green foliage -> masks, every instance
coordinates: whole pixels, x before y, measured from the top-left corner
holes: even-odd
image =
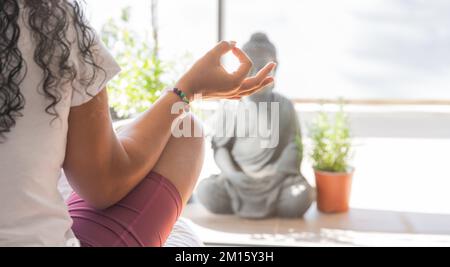
[[[349,162],[353,155],[352,146],[352,140],[349,120],[347,114],[344,112],[342,104],[339,111],[333,117],[324,112],[320,112],[314,120],[310,128],[310,132],[313,148],[310,156],[313,161],[314,167],[316,170],[339,173],[344,172],[348,172],[351,168]]]
[[[301,133],[297,133],[295,137],[295,143],[297,148],[298,154],[298,159],[302,159],[303,157],[303,148],[304,150],[302,139]]]
[[[125,8],[119,21],[111,18],[103,27],[102,32],[102,38],[105,45],[109,48],[116,60],[122,68],[121,74],[110,82],[108,86],[108,91],[110,98],[110,103],[113,109],[119,118],[127,118],[147,110],[151,104],[155,102],[167,86],[163,79],[168,71],[169,66],[165,64],[157,57],[153,48],[149,45],[147,40],[140,39],[137,33],[132,30],[130,24],[130,8]]]

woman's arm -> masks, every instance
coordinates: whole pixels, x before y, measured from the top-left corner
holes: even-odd
[[[175,94],[167,94],[159,99],[157,103],[118,135],[114,132],[109,112],[108,97],[105,89],[93,99],[83,106],[72,108],[69,118],[68,142],[64,169],[70,183],[76,192],[84,199],[97,208],[105,208],[120,200],[131,191],[152,168],[161,154],[170,136],[171,123],[179,116],[171,113],[171,105],[179,101]]]
[[[106,208],[116,203],[128,194],[153,168],[164,149],[171,135],[171,127],[178,114],[171,114],[172,106],[181,100],[174,94],[170,93],[163,96],[146,112],[133,123],[116,135],[112,127],[106,90],[105,89],[89,102],[79,107],[72,108],[69,117],[69,127],[67,148],[64,169],[71,185],[80,196],[96,208]],[[276,64],[270,64],[255,77],[246,78],[252,64],[246,55],[232,43],[222,42],[197,62],[180,80],[176,87],[182,89],[192,100],[195,94],[200,93],[206,98],[217,98],[236,99],[251,94],[273,82],[273,78],[267,77]],[[221,56],[231,50],[239,59],[242,66],[234,73],[230,74],[225,71],[220,63]]]

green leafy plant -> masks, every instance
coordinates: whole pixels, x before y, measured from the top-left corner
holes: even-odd
[[[323,111],[318,114],[309,128],[311,140],[312,140],[312,151],[310,155],[313,162],[313,166],[316,170],[337,173],[342,173],[351,171],[351,167],[349,163],[353,155],[352,149],[353,147],[349,121],[348,116],[343,109],[343,105],[341,105],[339,111],[333,116],[329,115]]]
[[[141,39],[139,35],[132,30],[130,23],[130,8],[124,8],[120,20],[109,19],[102,29],[102,40],[112,53],[116,60],[122,68],[122,73],[108,84],[108,92],[110,96],[110,103],[113,110],[117,117],[122,119],[131,117],[148,109],[150,105],[156,101],[168,84],[164,79],[169,70],[169,65],[164,64],[156,55],[157,51],[151,47],[146,39]]]
[[[301,159],[303,158],[303,150],[304,150],[302,138],[301,133],[297,133],[295,137],[295,142],[297,149],[298,154],[298,158]]]

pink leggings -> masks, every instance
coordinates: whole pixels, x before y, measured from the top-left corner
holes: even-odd
[[[100,211],[91,207],[74,192],[67,202],[70,214],[73,220],[73,231],[83,247],[150,247],[163,246],[182,210],[182,201],[179,193],[173,184],[167,179],[157,173],[151,172],[132,192],[117,204],[105,210]]]

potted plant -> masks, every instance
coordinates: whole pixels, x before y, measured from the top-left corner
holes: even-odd
[[[333,117],[324,112],[319,113],[310,126],[310,134],[312,142],[312,149],[311,156],[315,173],[317,192],[317,202],[319,210],[326,213],[337,213],[349,211],[349,205],[354,169],[349,162],[353,155],[352,148],[353,148],[349,122],[347,114],[343,111],[343,105],[341,105],[339,110]]]

